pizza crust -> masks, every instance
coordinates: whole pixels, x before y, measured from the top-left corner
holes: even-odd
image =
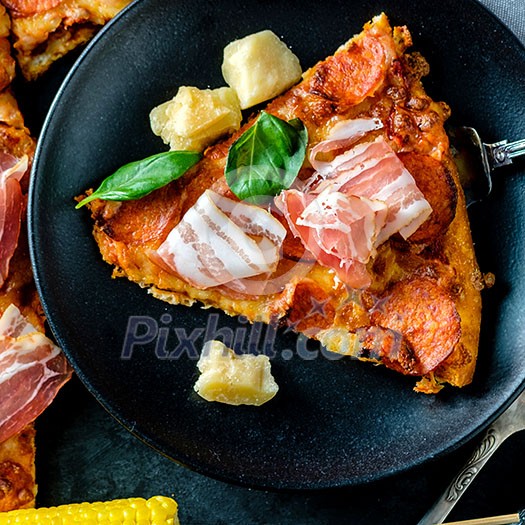
[[[34,80],[48,69],[52,63],[78,46],[87,42],[99,28],[111,19],[132,0],[4,0],[12,20],[12,27],[13,45],[18,63],[24,77],[28,80]]]

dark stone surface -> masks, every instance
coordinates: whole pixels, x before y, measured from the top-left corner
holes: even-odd
[[[411,525],[418,521],[469,457],[475,443],[470,443],[444,458],[378,482],[348,489],[281,493],[251,490],[214,480],[193,472],[165,458],[137,440],[110,417],[75,377],[61,392],[54,403],[38,421],[38,506],[44,506],[136,496],[147,497],[158,494],[173,495],[179,503],[181,523],[185,525]],[[504,443],[474,481],[449,517],[450,521],[517,512],[525,506],[525,488],[522,477],[525,467],[525,433],[513,435]]]

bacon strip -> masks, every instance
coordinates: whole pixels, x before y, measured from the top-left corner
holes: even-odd
[[[18,159],[11,155],[4,153],[0,153],[0,287],[2,286],[9,272],[9,264],[17,245],[21,226],[22,215],[24,208],[24,199],[20,183],[21,180],[28,168],[28,160],[27,156]]]
[[[280,259],[280,248],[286,235],[286,230],[279,221],[266,211],[256,206],[236,201],[220,195],[210,190],[206,190],[193,207],[189,209],[176,227],[172,230],[156,252],[165,266],[174,271],[194,286],[200,288],[207,288],[274,271]]]
[[[336,149],[349,147],[367,133],[376,130],[380,129],[384,126],[379,119],[361,118],[363,119],[354,119],[341,121],[334,125],[330,132],[329,138],[316,144],[311,150],[309,157],[312,165],[318,172],[322,173],[326,170],[322,169],[330,163],[324,163],[316,159],[319,153],[332,151]]]
[[[304,184],[301,192],[295,189],[283,191],[275,200],[276,205],[284,214],[294,235],[300,238],[304,246],[315,255],[319,263],[332,268],[344,282],[355,288],[362,288],[370,285],[370,278],[366,271],[366,264],[379,245],[398,232],[406,239],[416,231],[428,218],[432,209],[417,186],[414,179],[382,136],[367,142],[359,142],[367,133],[380,129],[383,125],[376,119],[358,119],[339,123],[333,129],[327,140],[320,142],[310,151],[310,162],[315,171]],[[319,160],[318,155],[343,148],[350,147],[330,160]]]
[[[406,239],[416,231],[428,218],[432,209],[417,186],[414,179],[382,136],[373,141],[359,144],[338,156],[328,166],[323,166],[325,179],[311,190],[317,193],[323,191],[328,187],[341,192],[384,202],[388,207],[388,213],[385,225],[377,240],[377,245],[382,243],[395,233],[399,233]]]
[[[61,387],[71,378],[72,370],[60,349],[49,339],[25,320],[16,306],[10,305],[0,319],[0,400],[0,442],[4,441],[21,430],[43,412],[52,401]]]

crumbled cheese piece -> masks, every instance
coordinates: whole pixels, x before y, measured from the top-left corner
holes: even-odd
[[[240,101],[242,109],[250,107],[279,95],[294,84],[301,78],[302,72],[299,60],[280,38],[268,29],[232,42],[225,47],[222,68],[223,76],[227,84],[235,90]]]
[[[195,391],[202,397],[208,401],[215,401],[232,405],[252,405],[259,406],[273,398],[279,389],[271,373],[269,357],[262,355],[256,355],[248,354],[238,355],[219,341],[207,341],[204,346],[202,353],[197,365],[201,374],[194,386]]]
[[[170,145],[170,150],[186,150],[201,151],[222,136],[233,132],[239,129],[242,117],[238,98],[234,90],[227,87],[201,90],[195,87],[181,86],[173,99],[154,108],[150,114],[150,122],[152,131],[163,139],[165,143]]]

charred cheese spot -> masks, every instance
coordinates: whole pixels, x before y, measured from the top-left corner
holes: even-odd
[[[369,326],[360,328],[356,330],[361,346],[360,353],[356,356],[362,359],[368,359],[379,362],[391,369],[406,375],[420,375],[420,363],[413,349],[409,344],[406,338],[400,332],[379,326]]]
[[[19,508],[25,506],[34,499],[34,495],[32,491],[33,485],[33,480],[31,475],[19,464],[13,461],[7,460],[0,463],[0,510],[2,507],[13,508]]]

